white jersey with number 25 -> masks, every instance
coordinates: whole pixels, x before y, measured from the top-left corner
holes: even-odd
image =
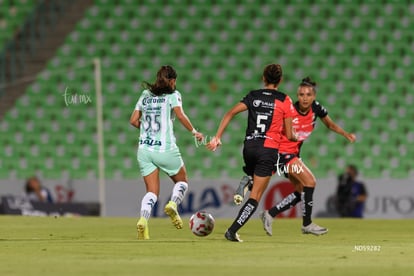
[[[172,94],[164,94],[160,96],[156,96],[148,90],[144,90],[141,95],[136,105],[135,110],[139,110],[142,111],[139,142],[139,148],[145,148],[146,150],[153,151],[162,152],[177,148],[176,141],[173,130],[173,122],[175,118],[173,107],[182,106],[181,95],[176,89]]]

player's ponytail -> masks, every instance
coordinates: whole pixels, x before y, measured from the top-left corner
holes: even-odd
[[[175,70],[172,66],[166,65],[164,66],[163,66],[158,70],[156,80],[154,84],[151,84],[147,82],[143,82],[143,86],[147,89],[151,91],[154,95],[159,96],[163,94],[171,94],[175,91],[175,87],[170,86],[170,81],[171,79],[175,79],[177,78],[177,74]]]

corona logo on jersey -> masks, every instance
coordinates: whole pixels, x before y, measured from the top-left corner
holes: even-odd
[[[157,103],[164,103],[166,99],[162,97],[162,98],[147,97],[142,100],[142,105],[144,105],[144,106],[148,104]]]

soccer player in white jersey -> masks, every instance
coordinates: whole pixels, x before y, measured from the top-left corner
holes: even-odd
[[[182,220],[178,212],[177,207],[182,201],[188,189],[188,183],[186,170],[173,132],[173,121],[176,116],[181,124],[195,136],[200,142],[203,138],[203,135],[195,130],[192,124],[184,112],[182,106],[181,95],[176,89],[176,82],[177,74],[173,67],[167,65],[161,67],[157,73],[155,84],[144,82],[146,88],[142,93],[130,118],[130,123],[135,127],[140,129],[139,143],[138,148],[137,157],[141,173],[143,176],[147,192],[142,199],[141,204],[140,218],[137,224],[138,239],[149,239],[148,221],[151,214],[152,209],[157,201],[159,194],[160,187],[159,174],[160,170],[164,172],[171,178],[174,183],[171,199],[165,207],[164,211],[171,219],[173,224],[177,229],[181,229],[183,225]]]

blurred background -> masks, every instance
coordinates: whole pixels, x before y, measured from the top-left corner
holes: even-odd
[[[261,75],[265,64],[280,63],[285,75],[280,89],[296,100],[296,89],[302,78],[309,75],[318,83],[317,98],[327,109],[331,118],[348,131],[356,134],[358,141],[352,145],[319,123],[311,138],[303,145],[301,156],[318,180],[315,213],[321,216],[337,216],[331,199],[336,193],[338,177],[350,163],[359,169],[358,177],[367,187],[366,217],[387,218],[414,217],[414,165],[413,94],[411,89],[414,78],[414,32],[414,5],[413,1],[305,0],[280,1],[236,0],[199,1],[81,0],[0,0],[0,193],[4,212],[14,210],[18,213],[45,215],[56,212],[64,216],[66,209],[79,203],[85,214],[117,216],[135,216],[138,211],[138,200],[145,191],[136,160],[138,131],[129,125],[129,117],[142,90],[142,81],[152,82],[159,67],[165,64],[171,64],[178,71],[177,88],[182,94],[184,109],[197,128],[206,135],[213,135],[223,114],[250,91],[261,87]],[[238,210],[231,204],[233,192],[241,176],[242,158],[241,153],[246,117],[241,114],[231,123],[223,139],[223,148],[214,154],[194,142],[193,137],[179,124],[175,125],[176,136],[191,179],[191,192],[181,208],[184,213],[210,208],[216,216],[232,216]],[[26,180],[36,175],[42,187],[49,191],[59,209],[50,211],[24,200]],[[99,173],[97,110],[96,82],[102,85],[104,175]],[[290,186],[280,184],[286,180],[275,176],[262,204],[270,205],[288,192]],[[167,198],[171,185],[166,178],[162,180],[162,197]],[[96,57],[100,62],[101,78],[96,77],[97,68]]]

